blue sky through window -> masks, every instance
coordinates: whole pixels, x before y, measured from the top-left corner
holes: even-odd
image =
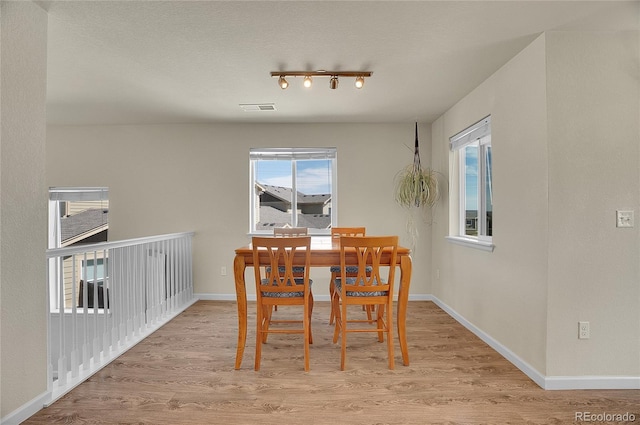
[[[298,191],[308,195],[317,194],[331,194],[331,160],[297,160],[297,178],[296,182]],[[290,160],[268,160],[268,161],[258,161],[256,168],[257,181],[264,184],[286,187],[292,188],[292,172]]]
[[[478,210],[478,144],[466,146],[465,149],[465,170],[466,210]]]
[[[478,210],[478,159],[479,149],[478,144],[473,144],[465,147],[465,180],[466,210]],[[490,146],[486,151],[486,165],[487,171],[485,192],[487,196],[486,211],[492,211],[492,191],[491,182],[492,152]]]

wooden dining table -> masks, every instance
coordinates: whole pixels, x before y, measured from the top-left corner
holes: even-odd
[[[246,267],[255,267],[251,244],[235,249],[234,270],[238,316],[238,337],[235,364],[235,370],[240,369],[244,352],[247,334],[247,295],[245,277]],[[395,266],[400,268],[400,273],[397,308],[397,332],[404,366],[409,366],[409,358],[406,337],[406,315],[412,268],[411,252],[409,248],[399,247]],[[324,237],[312,237],[311,246],[311,267],[328,267],[340,264],[340,250],[339,239]],[[266,250],[263,256],[259,256],[259,266],[264,266],[270,264]],[[382,255],[382,265],[390,265],[390,255]],[[355,251],[352,258],[346,253],[346,261],[356,262]],[[304,265],[304,260],[301,255],[299,263],[294,256],[294,265]]]

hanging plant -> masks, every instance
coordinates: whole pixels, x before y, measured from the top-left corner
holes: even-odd
[[[428,168],[423,168],[420,161],[417,121],[415,127],[415,139],[414,158],[413,163],[404,168],[396,175],[395,198],[396,202],[402,206],[407,208],[416,207],[431,207],[438,201],[439,197],[438,181],[436,172]]]

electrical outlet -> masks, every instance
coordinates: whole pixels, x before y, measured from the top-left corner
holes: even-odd
[[[221,274],[222,276],[226,276],[227,274],[227,270],[226,266],[222,266],[221,269]]]
[[[580,321],[579,323],[578,321],[579,327],[579,336],[578,334],[579,339],[589,339],[590,337],[590,327],[589,322],[585,321]]]

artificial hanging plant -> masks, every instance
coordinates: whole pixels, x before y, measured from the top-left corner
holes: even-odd
[[[440,195],[438,187],[438,182],[437,173],[429,168],[424,168],[421,164],[419,151],[418,128],[416,121],[415,132],[415,142],[413,163],[408,165],[397,173],[395,180],[395,199],[398,204],[406,208],[408,212],[408,220],[406,226],[408,234],[411,239],[412,250],[416,247],[419,234],[414,218],[414,211],[422,210],[433,207],[438,200]]]
[[[408,165],[396,175],[395,198],[396,202],[402,206],[407,208],[418,207],[431,207],[438,201],[439,197],[438,181],[436,173],[429,168],[423,168],[420,161],[418,131],[418,125],[416,121],[415,128],[415,143],[413,163]]]

